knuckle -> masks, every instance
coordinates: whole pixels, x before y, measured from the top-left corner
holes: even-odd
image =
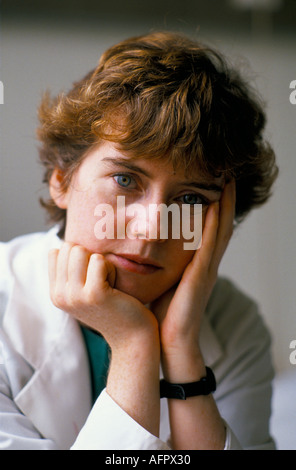
[[[88,250],[84,247],[80,245],[73,245],[71,249],[71,253],[73,254],[82,255],[86,255],[88,252]]]
[[[102,300],[100,295],[98,295],[99,293],[97,289],[90,288],[86,288],[84,292],[84,295],[85,303],[90,306],[95,306],[93,305],[99,306]]]
[[[52,302],[57,308],[64,309],[65,305],[66,305],[64,292],[61,291],[57,289],[51,289],[50,294],[50,295]]]
[[[79,302],[78,292],[70,286],[63,286],[63,288],[61,287],[55,287],[55,288],[51,290],[51,299],[54,305],[58,308],[65,311],[70,311],[76,308],[76,307]]]
[[[61,254],[68,252],[73,248],[74,244],[70,242],[64,241],[60,249],[60,253],[63,253]]]

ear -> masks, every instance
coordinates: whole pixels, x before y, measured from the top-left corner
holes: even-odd
[[[64,174],[62,170],[56,168],[53,172],[50,179],[49,186],[49,190],[51,198],[60,209],[67,209],[68,201],[68,193],[63,186],[64,176]]]

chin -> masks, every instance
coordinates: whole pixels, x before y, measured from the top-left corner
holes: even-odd
[[[152,302],[158,298],[163,292],[156,292],[151,286],[147,287],[147,285],[142,286],[134,282],[130,282],[126,279],[120,279],[120,276],[117,276],[115,284],[115,288],[135,298],[145,305]]]
[[[115,283],[115,288],[135,298],[145,305],[153,301],[157,298],[158,298],[158,295],[154,295],[150,293],[145,293],[138,290],[134,288],[129,288],[126,286],[121,286],[119,282],[119,284]]]

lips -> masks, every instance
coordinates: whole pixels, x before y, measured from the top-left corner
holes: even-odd
[[[112,256],[115,266],[122,268],[128,271],[140,274],[151,274],[161,269],[161,266],[154,260],[150,258],[141,257],[137,255],[131,254],[112,254]]]

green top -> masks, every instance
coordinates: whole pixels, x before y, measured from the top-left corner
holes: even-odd
[[[93,404],[97,398],[106,385],[109,365],[110,355],[110,349],[106,341],[100,334],[93,331],[85,327],[81,327],[87,349],[89,360],[92,384],[92,390]]]

